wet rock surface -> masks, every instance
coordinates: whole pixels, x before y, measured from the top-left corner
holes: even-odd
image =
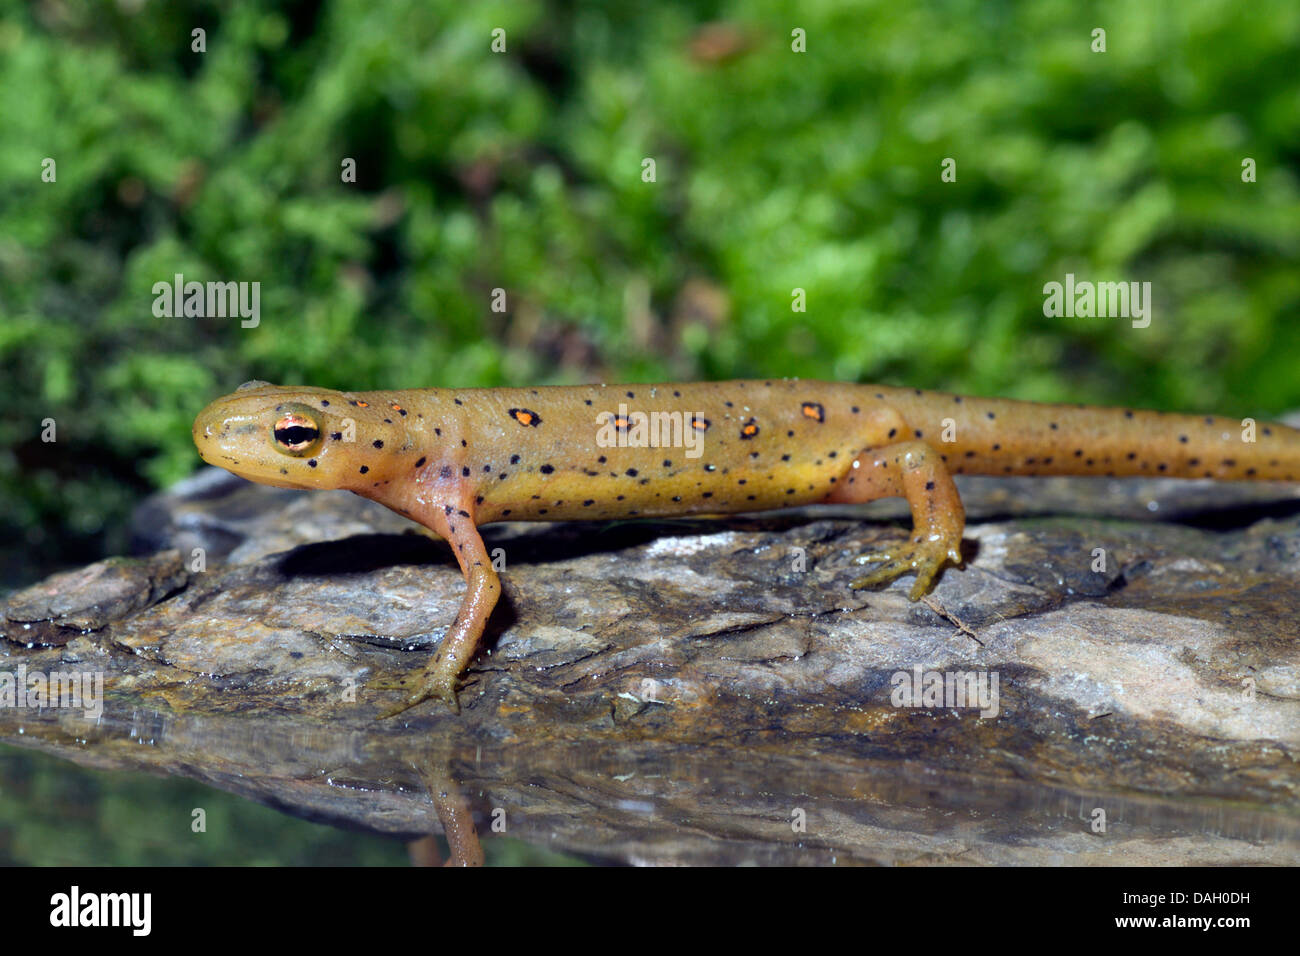
[[[1,611],[0,672],[103,674],[103,710],[0,706],[0,738],[95,766],[181,773],[304,816],[413,838],[443,828],[431,795],[453,795],[479,824],[500,816],[509,834],[587,856],[623,862],[1296,864],[1300,858],[1300,488],[1287,486],[1083,479],[965,480],[967,569],[947,571],[922,603],[907,601],[908,578],[881,592],[850,591],[857,556],[905,533],[903,502],[704,521],[488,526],[484,537],[504,562],[504,595],[461,693],[460,715],[432,702],[384,721],[457,613],[464,583],[447,548],[386,509],[344,493],[300,493],[255,486],[211,469],[141,508],[137,538],[143,557],[102,562],[12,594]]]

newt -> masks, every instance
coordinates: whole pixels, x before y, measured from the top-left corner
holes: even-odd
[[[946,564],[960,565],[964,512],[953,474],[1130,476],[1294,481],[1300,478],[1300,431],[1281,424],[1120,408],[1034,403],[873,385],[771,379],[723,382],[350,392],[249,382],[207,406],[195,419],[193,437],[202,459],[255,482],[294,489],[347,489],[404,515],[449,543],[468,584],[462,606],[402,710],[432,697],[455,705],[458,679],[468,665],[502,588],[478,529],[489,522],[643,518],[752,512],[817,503],[859,503],[886,497],[906,498],[914,527],[907,540],[855,560],[874,569],[849,584],[854,589],[879,587],[914,572],[911,600],[922,598]]]

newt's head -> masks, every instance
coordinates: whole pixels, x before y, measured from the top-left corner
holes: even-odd
[[[240,386],[238,390],[209,404],[196,418],[191,433],[202,459],[252,481],[284,488],[361,488],[384,483],[392,469],[393,452],[403,450],[408,443],[400,416],[386,403],[368,401],[375,396],[353,395],[326,389],[281,387],[255,380]]]

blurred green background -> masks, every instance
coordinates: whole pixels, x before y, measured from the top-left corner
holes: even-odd
[[[464,2],[405,0],[212,2],[0,0],[0,542],[0,581],[10,586],[126,548],[129,511],[141,497],[198,467],[188,427],[200,407],[249,378],[357,389],[794,375],[934,387],[1016,397],[1270,416],[1300,406],[1300,5],[1293,0],[1199,0],[868,2]],[[1123,319],[1044,317],[1042,286],[1065,276],[1153,283],[1154,322],[1140,331]],[[261,321],[154,317],[152,286],[179,273],[188,280],[261,282]],[[58,422],[58,443],[39,440],[44,418]],[[944,158],[956,159],[957,182],[940,182]],[[356,159],[357,183],[341,182],[343,159]],[[1242,183],[1242,159],[1257,163],[1257,183]],[[807,290],[807,312],[791,311],[794,288]],[[57,161],[57,182],[40,180],[45,157]],[[792,52],[792,29],[806,31],[807,53]],[[206,30],[206,53],[191,52],[193,29]],[[490,310],[494,288],[506,289],[507,311]],[[657,182],[642,182],[644,158],[656,160]],[[1106,29],[1106,53],[1091,50],[1096,27]],[[495,28],[505,30],[506,52],[489,49]]]

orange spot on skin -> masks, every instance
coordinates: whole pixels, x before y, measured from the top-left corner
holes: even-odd
[[[508,410],[508,414],[517,421],[520,425],[535,427],[541,423],[541,417],[536,413],[527,409],[513,408]]]

